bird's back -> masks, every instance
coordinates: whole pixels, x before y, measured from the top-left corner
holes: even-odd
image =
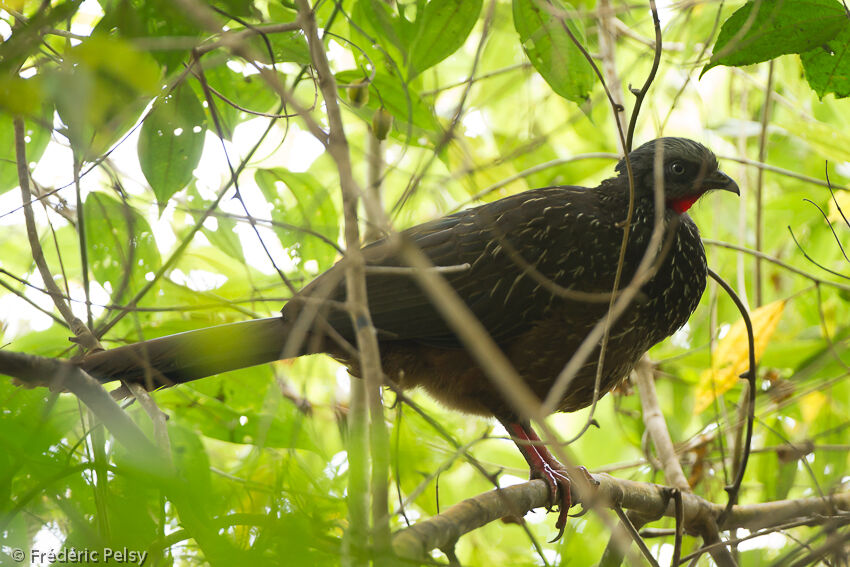
[[[604,184],[600,188],[552,187],[529,191],[413,227],[402,235],[421,248],[435,266],[469,267],[450,271],[443,275],[541,397],[590,330],[606,314],[616,274],[628,202],[627,191]],[[505,404],[493,396],[488,380],[465,351],[461,340],[436,310],[411,273],[368,273],[367,284],[370,312],[380,340],[385,372],[406,386],[423,386],[448,404],[477,413],[494,413],[493,404]],[[696,226],[685,214],[678,225],[669,251],[653,278],[643,286],[639,296],[613,327],[603,375],[603,393],[625,376],[643,352],[679,328],[695,309],[705,285],[705,261]],[[652,226],[651,204],[637,202],[621,276],[621,289],[631,280],[649,242]],[[598,353],[589,358],[561,409],[573,411],[590,403]],[[333,277],[328,299],[344,301],[343,266],[337,265],[306,287],[302,294],[316,297]],[[363,249],[369,265],[403,267],[405,263],[388,241],[379,241]],[[324,314],[329,324],[345,339],[354,341],[348,312],[331,309]],[[285,318],[295,319],[303,302],[289,303],[283,312]],[[346,362],[346,356],[331,346],[327,349]],[[470,397],[484,402],[478,409]]]

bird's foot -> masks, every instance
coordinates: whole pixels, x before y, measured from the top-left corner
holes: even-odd
[[[552,455],[531,427],[530,422],[505,422],[505,426],[512,434],[516,443],[529,465],[532,479],[541,479],[546,482],[550,490],[550,503],[547,509],[552,512],[557,505],[559,515],[555,525],[558,532],[552,542],[559,540],[564,532],[572,503],[571,482],[567,468]],[[587,471],[584,467],[577,467],[593,486],[598,484]]]
[[[504,420],[503,424],[512,435],[515,442],[528,463],[531,471],[531,479],[540,479],[546,482],[550,491],[550,502],[547,510],[552,511],[557,506],[559,515],[555,525],[558,532],[556,536],[550,543],[559,540],[563,535],[573,500],[571,490],[572,485],[568,469],[553,456],[534,431],[529,422]],[[584,467],[576,467],[575,472],[581,473],[584,477],[578,485],[582,487],[589,486],[594,489],[599,484]],[[585,503],[593,494],[582,494]]]
[[[568,512],[572,505],[571,481],[566,468],[549,454],[547,459],[543,459],[543,465],[537,469],[532,469],[531,479],[540,478],[550,486],[551,506],[546,509],[551,512],[556,504],[558,508],[559,515],[555,525],[559,532],[550,543],[557,541],[563,536],[568,516],[577,517],[586,513],[587,509],[583,509],[580,513],[570,515]],[[579,466],[574,469],[581,473],[590,488],[595,492],[595,488],[599,486],[600,482],[594,478],[584,466]],[[594,495],[586,494],[583,499],[585,503]]]
[[[581,504],[582,508],[580,512],[570,515],[573,517],[579,517],[584,515],[590,508],[588,504],[592,502],[596,494],[596,488],[601,485],[600,481],[593,477],[584,466],[578,466],[577,468],[578,472],[582,473],[584,480],[582,484],[585,487]]]
[[[546,482],[550,490],[550,506],[546,508],[550,513],[556,505],[558,509],[558,518],[555,525],[558,533],[549,543],[557,542],[563,535],[569,514],[569,510],[572,505],[571,482],[565,467],[556,461],[548,463],[544,461],[540,467],[531,469],[531,479],[540,478]]]

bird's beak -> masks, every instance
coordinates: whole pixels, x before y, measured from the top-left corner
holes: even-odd
[[[736,182],[722,171],[717,170],[703,179],[701,184],[703,189],[706,191],[714,189],[724,190],[732,192],[740,196],[740,191]]]

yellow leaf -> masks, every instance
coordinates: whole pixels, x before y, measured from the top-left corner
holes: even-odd
[[[844,221],[841,213],[843,212],[844,217],[850,218],[850,191],[838,190],[834,190],[834,199],[830,199],[829,204],[829,209],[828,218],[831,223],[843,223]],[[839,212],[839,206],[841,210]]]
[[[710,406],[716,397],[726,392],[736,384],[740,375],[748,370],[748,344],[746,327],[742,318],[732,326],[727,334],[719,342],[713,356],[711,368],[703,371],[697,388],[694,412],[700,413]],[[784,311],[785,301],[780,300],[758,308],[750,314],[754,335],[755,358],[758,363],[770,340]]]
[[[22,12],[26,3],[26,0],[0,0],[0,9],[4,9],[10,8],[18,12]]]
[[[22,115],[26,117],[37,115],[42,106],[44,98],[40,78],[22,79],[18,77],[6,77],[0,84],[0,109],[14,115]]]
[[[813,422],[827,401],[827,397],[823,393],[815,391],[803,396],[800,401],[800,407],[804,423],[809,424]]]

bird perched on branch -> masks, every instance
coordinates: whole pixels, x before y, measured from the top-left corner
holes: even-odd
[[[639,293],[610,327],[596,395],[604,395],[624,379],[645,351],[680,328],[694,311],[706,286],[706,259],[697,228],[686,212],[707,190],[718,189],[739,193],[736,182],[720,171],[714,154],[701,144],[682,138],[659,138],[629,153],[633,193],[625,158],[616,165],[616,175],[592,189],[565,185],[532,190],[409,228],[400,235],[420,248],[435,266],[452,267],[441,274],[486,329],[533,392],[543,399],[588,333],[607,314],[620,262],[619,291],[632,281],[645,254],[651,254]],[[421,387],[442,403],[464,412],[496,417],[514,437],[534,476],[545,479],[561,509],[556,527],[562,532],[570,502],[569,481],[563,467],[540,443],[529,422],[522,419],[510,401],[503,398],[426,295],[390,240],[379,240],[361,249],[369,266],[401,268],[366,270],[369,309],[377,332],[385,377],[403,388]],[[101,382],[120,380],[143,383],[149,389],[195,380],[213,374],[310,353],[328,353],[359,374],[352,319],[345,309],[344,263],[339,263],[316,278],[283,307],[281,316],[209,328],[137,343],[89,355],[78,364]],[[567,387],[557,410],[571,412],[593,403],[599,356],[599,344]],[[664,207],[654,249],[647,251],[656,225],[656,196]],[[629,234],[621,256],[624,232]]]

